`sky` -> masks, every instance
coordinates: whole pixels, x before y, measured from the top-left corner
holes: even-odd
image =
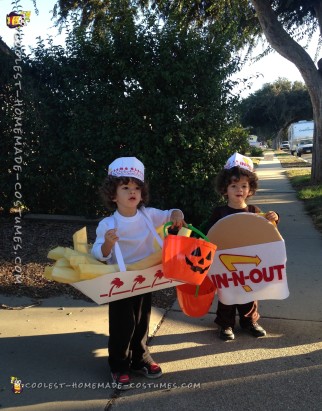
[[[23,32],[23,38],[22,42],[28,52],[28,46],[36,47],[37,37],[41,36],[45,40],[49,34],[54,37],[54,44],[64,44],[64,36],[58,34],[58,29],[54,27],[54,21],[51,20],[53,8],[57,1],[53,0],[36,0],[37,6],[39,13],[37,16],[35,12],[32,0],[17,0],[17,3],[22,10],[27,11],[31,11],[31,15],[30,22],[22,28]],[[6,15],[15,9],[12,5],[16,0],[0,0],[0,35],[2,39],[8,46],[13,47],[14,43],[14,34],[17,30],[8,28],[6,24]]]
[[[258,62],[246,65],[241,72],[232,78],[242,78],[245,76],[254,76],[259,73],[258,78],[252,82],[251,88],[240,92],[242,97],[246,97],[248,94],[253,93],[261,88],[266,83],[272,83],[281,77],[293,82],[298,81],[304,82],[297,68],[291,63],[274,51],[273,53],[263,58]],[[24,34],[22,42],[28,52],[28,46],[36,46],[36,38],[39,36],[45,40],[48,34],[52,35],[54,44],[64,44],[64,36],[58,34],[57,28],[53,27],[52,14],[51,12],[56,2],[55,0],[37,0],[37,7],[40,15],[36,16],[32,0],[16,0],[23,10],[31,10],[31,21],[22,29]],[[0,0],[0,9],[1,13],[0,20],[0,35],[8,46],[13,47],[15,30],[11,29],[6,26],[6,14],[9,14],[13,9],[12,4],[13,0]],[[313,57],[316,44],[313,43],[309,52]]]

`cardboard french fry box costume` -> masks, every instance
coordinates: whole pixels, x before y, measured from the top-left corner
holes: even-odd
[[[213,264],[210,268],[208,274],[217,288],[218,300],[227,305],[247,303],[254,300],[281,299],[286,299],[289,295],[286,273],[286,254],[285,243],[276,226],[258,214],[250,213],[237,213],[223,218],[216,223],[209,231],[207,235],[210,241],[217,245],[217,249]]]
[[[117,272],[101,276],[91,280],[82,281],[71,284],[76,288],[86,295],[98,304],[102,304],[136,295],[142,294],[167,288],[180,284],[164,278],[162,268],[162,264],[142,270]]]
[[[162,263],[162,251],[161,247],[162,243],[154,245],[156,249],[155,253],[135,263],[125,265],[119,247],[115,246],[115,253],[117,258],[118,264],[112,264],[108,265],[95,259],[90,253],[87,241],[87,236],[86,227],[73,234],[74,249],[63,247],[57,247],[48,253],[48,258],[56,260],[55,265],[46,267],[44,275],[47,279],[70,284],[98,304],[102,304],[132,296],[176,286],[181,285],[183,281],[176,281],[175,278],[166,278],[164,274],[164,266]],[[191,230],[183,228],[178,232],[178,237],[186,238],[190,236]],[[162,236],[163,226],[158,231]],[[190,275],[194,276],[196,273],[192,270]],[[199,278],[205,278],[201,274]],[[181,261],[186,257],[183,255]],[[213,261],[213,256],[209,264]],[[212,249],[216,247],[211,245]]]
[[[53,266],[46,266],[44,276],[48,279],[64,283],[68,283],[98,304],[104,304],[113,301],[182,284],[183,283],[164,278],[162,263],[162,251],[159,245],[155,253],[137,262],[126,266],[120,254],[120,250],[115,251],[118,255],[118,264],[113,264],[109,265],[97,260],[90,254],[87,242],[87,236],[86,227],[73,234],[74,249],[66,247],[58,247],[48,252],[48,258],[56,260]]]

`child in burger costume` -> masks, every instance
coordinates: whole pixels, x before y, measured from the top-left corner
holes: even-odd
[[[116,260],[115,253],[116,246],[121,252],[125,263],[130,264],[142,259],[154,253],[153,241],[156,234],[155,228],[160,226],[169,221],[173,222],[172,227],[182,228],[184,216],[179,209],[165,210],[144,207],[148,199],[148,190],[144,178],[144,165],[136,157],[123,157],[115,160],[108,166],[108,173],[101,189],[102,198],[107,208],[112,214],[100,221],[96,233],[97,237],[92,249],[92,254],[99,260],[114,264]],[[159,378],[162,374],[161,367],[152,359],[147,346],[148,331],[151,311],[151,292],[115,301],[109,303],[109,339],[108,344],[109,356],[108,360],[110,366],[112,379],[117,388],[122,390],[131,388],[130,377],[130,372],[141,374],[149,378]]]
[[[223,170],[217,175],[216,184],[216,191],[223,196],[227,201],[226,205],[216,207],[213,211],[210,219],[207,225],[206,232],[220,219],[232,214],[245,212],[252,213],[261,213],[261,211],[257,206],[251,205],[247,205],[247,199],[256,193],[258,186],[258,178],[254,170],[252,159],[236,153],[229,158]],[[239,314],[239,321],[241,328],[248,332],[255,337],[262,337],[266,335],[266,331],[257,322],[260,316],[258,312],[258,302],[254,301],[244,304],[226,305],[219,301],[218,303],[215,322],[220,326],[220,338],[225,341],[233,340],[235,338],[234,333],[234,329],[237,310]],[[265,218],[272,222],[278,223],[279,217],[275,211],[270,211],[265,214]]]

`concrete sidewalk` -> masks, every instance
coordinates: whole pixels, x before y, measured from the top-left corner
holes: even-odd
[[[111,385],[109,368],[107,361],[107,347],[109,330],[108,323],[108,307],[63,296],[58,298],[51,298],[41,301],[41,305],[23,309],[0,309],[0,356],[1,360],[0,387],[0,410],[30,410],[35,411],[46,410],[104,410],[110,398],[114,396],[114,389]],[[34,302],[27,298],[8,297],[0,296],[0,304],[4,304],[9,307],[20,307],[30,305]],[[150,337],[156,332],[165,314],[165,310],[153,307],[150,325]],[[12,376],[17,377],[25,387],[21,394],[14,394],[10,382]]]
[[[36,411],[49,410],[61,411],[94,410],[141,411],[178,409],[193,410],[240,411],[259,410],[322,410],[322,239],[305,213],[302,204],[298,201],[277,159],[267,157],[259,163],[258,174],[261,188],[252,201],[265,211],[274,210],[281,215],[279,229],[285,240],[288,258],[287,269],[290,297],[282,301],[273,300],[260,303],[261,323],[268,332],[266,338],[256,339],[244,333],[237,327],[235,331],[236,339],[230,342],[222,342],[218,337],[217,325],[213,324],[216,299],[208,315],[201,318],[192,318],[184,315],[176,304],[163,316],[162,310],[154,310],[152,325],[155,331],[151,343],[151,351],[155,360],[161,363],[164,373],[163,378],[156,380],[147,380],[142,377],[133,377],[134,390],[118,393],[108,386],[107,347],[107,308],[73,300],[44,300],[42,306],[20,310],[0,310],[1,356],[0,391],[0,408],[4,410]],[[26,387],[21,394],[15,394],[11,391],[10,376],[17,376]],[[0,304],[19,305],[29,302],[1,297]]]

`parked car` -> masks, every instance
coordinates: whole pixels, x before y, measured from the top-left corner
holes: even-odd
[[[308,140],[309,141],[302,141],[297,147],[296,152],[298,157],[301,157],[302,155],[303,154],[312,153],[313,148],[313,144],[312,141]]]
[[[289,150],[290,148],[290,146],[288,141],[283,141],[281,145],[280,144],[280,149],[283,150]]]
[[[288,129],[288,141],[290,145],[290,151],[293,156],[296,152],[297,146],[303,141],[305,141],[309,139],[312,143],[313,138],[314,128],[314,123],[312,120],[308,121],[306,120],[302,120],[291,124]]]

